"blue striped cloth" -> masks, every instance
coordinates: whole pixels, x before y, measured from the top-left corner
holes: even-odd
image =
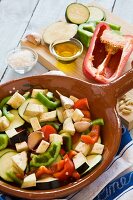
[[[70,195],[67,199],[76,200],[117,200],[132,200],[133,198],[133,172],[131,171],[127,173],[125,171],[130,168],[133,164],[133,140],[132,140],[128,130],[127,129],[123,127],[121,143],[118,151],[116,156],[110,165],[102,175],[95,181],[89,185],[85,188],[74,195]],[[0,200],[20,200],[20,198],[12,198],[1,194],[0,196]]]

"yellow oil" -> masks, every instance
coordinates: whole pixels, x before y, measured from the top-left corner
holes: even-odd
[[[80,50],[80,48],[74,43],[67,41],[68,42],[61,43],[54,45],[54,49],[57,55],[61,56],[62,57],[71,57],[77,54]]]

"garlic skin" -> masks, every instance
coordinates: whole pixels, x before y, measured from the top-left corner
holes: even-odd
[[[41,38],[42,40],[41,34],[37,33],[38,32],[34,32],[29,34],[26,36],[27,41],[28,41],[35,45],[39,45],[41,42]]]

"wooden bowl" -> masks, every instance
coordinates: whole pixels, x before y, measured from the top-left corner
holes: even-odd
[[[121,138],[121,127],[120,120],[116,111],[116,104],[117,98],[124,94],[129,90],[133,88],[133,70],[131,70],[112,83],[104,85],[101,85],[89,83],[73,78],[64,76],[50,75],[44,75],[38,76],[28,77],[21,79],[12,81],[4,84],[0,86],[0,99],[8,95],[15,90],[20,90],[18,91],[23,92],[31,88],[35,88],[39,87],[48,88],[52,91],[58,90],[65,95],[73,95],[79,98],[87,97],[90,105],[90,108],[94,118],[103,118],[106,124],[102,128],[101,134],[102,138],[102,142],[105,146],[103,157],[103,161],[89,173],[78,181],[72,183],[62,187],[56,189],[48,190],[21,189],[18,187],[12,185],[1,180],[0,181],[0,191],[1,191],[10,195],[20,197],[26,199],[35,199],[39,200],[43,199],[51,199],[55,198],[64,197],[81,189],[93,182],[96,178],[100,176],[111,162],[118,150]]]

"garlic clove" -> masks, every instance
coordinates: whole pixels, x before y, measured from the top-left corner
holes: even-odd
[[[67,109],[71,108],[74,104],[73,100],[72,100],[69,98],[63,95],[56,90],[56,91],[60,98],[62,106],[66,109]]]
[[[42,38],[40,34],[35,32],[28,34],[26,37],[27,40],[32,43],[36,45],[39,45],[41,42],[41,38]]]
[[[83,132],[87,130],[90,126],[90,122],[84,121],[78,121],[80,122],[76,122],[75,121],[74,126],[77,132]]]

